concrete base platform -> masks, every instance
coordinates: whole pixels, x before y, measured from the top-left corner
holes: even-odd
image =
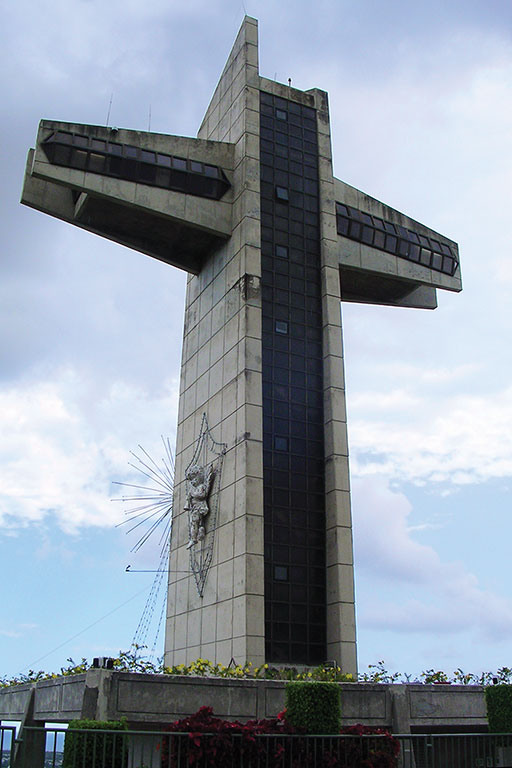
[[[102,720],[126,718],[131,728],[144,729],[160,729],[163,725],[191,714],[204,705],[212,706],[216,716],[243,721],[254,718],[274,717],[284,706],[285,681],[209,678],[130,673],[94,668],[86,673],[0,689],[0,720],[19,720],[28,725],[49,722],[67,722],[76,718],[90,718]],[[480,732],[488,730],[483,686],[400,684],[341,683],[343,725],[359,723],[387,728],[395,733],[427,732]]]

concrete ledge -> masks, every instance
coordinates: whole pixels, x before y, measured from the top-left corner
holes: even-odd
[[[195,274],[199,272],[204,259],[230,237],[232,232],[232,205],[234,197],[233,186],[219,200],[144,183],[139,179],[118,178],[105,174],[89,172],[50,162],[44,150],[44,141],[56,131],[75,132],[112,142],[112,134],[109,128],[42,120],[39,127],[35,150],[29,150],[21,200],[23,204]],[[115,142],[214,165],[223,169],[226,178],[234,173],[234,144],[124,130],[115,132]]]
[[[211,678],[130,673],[99,669],[94,669],[76,676],[66,676],[0,690],[0,720],[22,720],[30,702],[30,693],[34,690],[33,722],[68,722],[75,718],[117,719],[125,716],[131,727],[156,728],[191,714],[204,705],[212,706],[216,717],[243,720],[276,716],[284,705],[285,681]],[[487,725],[483,686],[401,684],[341,683],[343,723],[347,725],[358,723],[388,728],[396,733],[441,731],[446,730],[473,732],[485,730]]]

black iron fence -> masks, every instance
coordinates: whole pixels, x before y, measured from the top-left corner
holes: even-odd
[[[401,749],[401,768],[512,768],[512,734],[432,734],[424,735],[417,734],[413,735],[399,735],[395,737],[400,741]]]
[[[180,734],[167,732],[75,730],[71,729],[23,727],[16,739],[15,728],[0,726],[0,742],[1,768],[206,768],[212,766],[227,768],[334,768],[357,768],[364,766],[408,768],[512,768],[512,734],[458,734],[396,735],[392,741],[389,737],[372,735],[352,736],[258,735],[249,737],[238,734],[227,737],[220,734]]]

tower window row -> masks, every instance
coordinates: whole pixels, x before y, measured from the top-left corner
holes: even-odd
[[[353,240],[389,253],[437,271],[453,276],[458,266],[458,262],[452,248],[447,244],[399,225],[359,210],[351,206],[337,202],[336,207],[337,228],[338,234]]]

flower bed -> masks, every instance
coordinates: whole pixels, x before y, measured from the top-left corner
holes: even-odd
[[[340,734],[348,737],[332,736],[313,736],[297,731],[287,721],[285,712],[280,713],[277,718],[254,720],[244,723],[227,721],[214,717],[212,707],[202,707],[194,715],[174,722],[165,729],[170,735],[162,740],[162,768],[175,768],[201,766],[243,765],[253,768],[314,768],[395,768],[400,747],[398,741],[385,730],[359,725],[341,728]]]

